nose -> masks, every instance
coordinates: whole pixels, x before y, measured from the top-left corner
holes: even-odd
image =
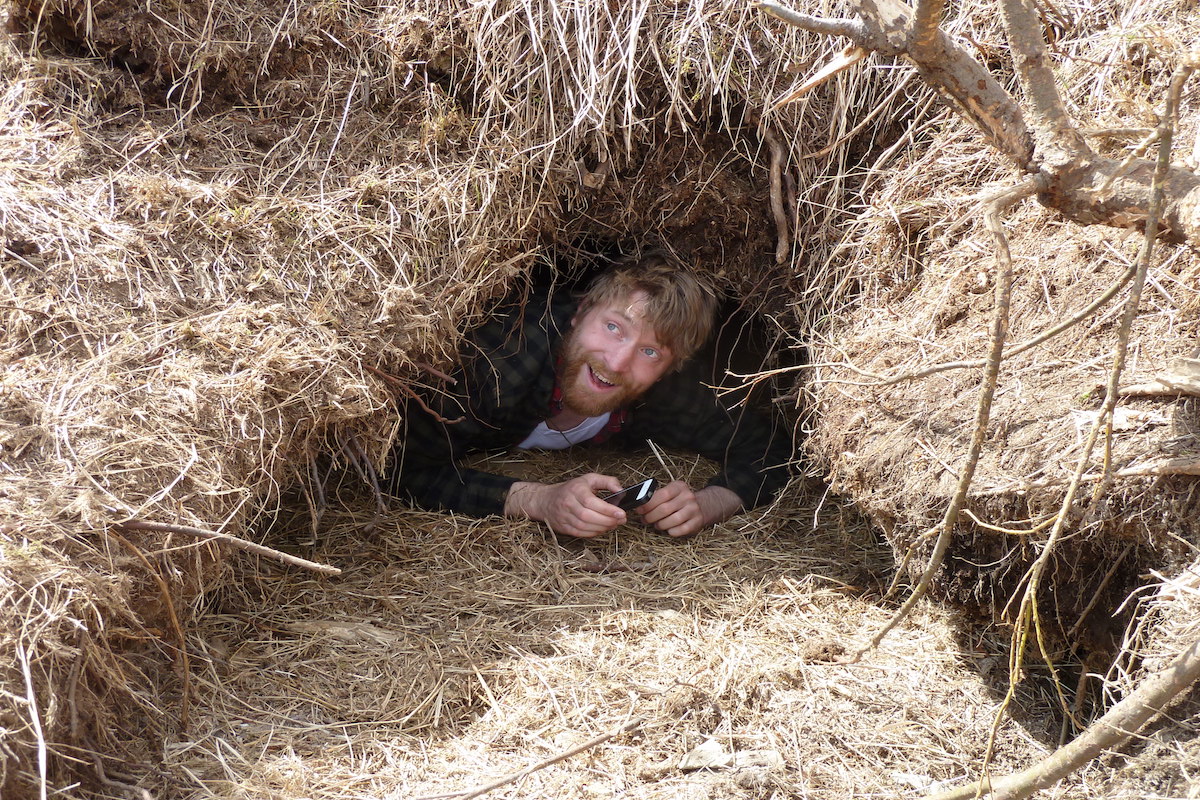
[[[608,352],[607,356],[607,367],[614,372],[618,373],[623,372],[628,368],[632,361],[633,356],[636,351],[636,344],[632,342],[622,342],[613,346]]]

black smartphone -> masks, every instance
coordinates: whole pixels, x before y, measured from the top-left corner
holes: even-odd
[[[602,499],[625,510],[633,510],[647,502],[658,487],[657,481],[652,477],[625,488]]]

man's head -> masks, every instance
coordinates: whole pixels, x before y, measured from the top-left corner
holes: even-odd
[[[692,274],[671,264],[664,255],[655,254],[621,263],[594,280],[583,297],[565,343],[562,382],[566,407],[592,417],[628,404],[670,370],[677,367],[703,345],[711,331],[716,304],[714,293]]]

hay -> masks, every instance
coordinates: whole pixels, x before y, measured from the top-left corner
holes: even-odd
[[[237,580],[210,601],[213,612],[191,634],[203,702],[190,732],[168,747],[163,767],[187,795],[229,797],[424,796],[471,789],[555,755],[641,716],[641,728],[498,790],[491,796],[707,797],[775,789],[832,797],[872,793],[893,796],[965,777],[978,765],[1000,694],[979,672],[994,655],[985,636],[965,649],[957,622],[930,604],[887,646],[854,669],[835,663],[847,644],[887,618],[876,598],[891,556],[847,506],[815,498],[736,519],[692,543],[678,542],[630,525],[592,541],[557,541],[534,524],[397,511],[380,520],[358,512],[330,513],[314,542],[306,519],[293,522],[293,542],[306,542],[310,556],[349,567],[336,582],[281,573],[272,564],[239,559]],[[1022,698],[1023,722],[1007,722],[1001,732],[997,766],[1016,765],[1044,750],[1058,728],[1046,715],[1052,701],[1035,693]],[[662,475],[656,459],[631,463],[602,452],[580,463],[573,455],[545,454],[511,458],[496,468],[525,477],[566,477],[584,469]],[[689,772],[678,768],[681,757],[708,739],[716,739],[727,753],[780,754],[785,764]],[[713,469],[675,453],[667,461],[676,475]],[[1078,779],[1062,797],[1086,797],[1090,779]]]
[[[953,624],[932,607],[877,657],[889,679],[868,706],[838,667],[795,667],[798,637],[840,638],[887,615],[848,589],[877,571],[878,551],[848,544],[837,524],[807,533],[816,511],[803,505],[713,536],[711,547],[668,546],[638,530],[585,553],[551,548],[536,527],[390,512],[365,518],[340,506],[375,500],[322,482],[325,469],[378,471],[398,429],[392,393],[431,382],[494,299],[528,286],[540,270],[571,281],[611,251],[667,242],[702,266],[742,305],[779,324],[772,349],[813,331],[829,335],[854,304],[906,279],[872,260],[892,252],[869,233],[893,215],[871,214],[844,230],[855,209],[900,206],[912,257],[943,228],[919,232],[961,199],[926,191],[936,171],[908,146],[956,151],[967,186],[996,174],[963,136],[933,140],[941,119],[927,92],[874,62],[767,116],[760,112],[838,48],[763,20],[746,4],[636,3],[164,3],[10,0],[0,10],[11,36],[0,53],[0,596],[0,792],[124,796],[136,785],[167,795],[338,796],[452,789],[611,729],[644,700],[643,751],[606,746],[594,770],[569,764],[531,776],[521,788],[640,784],[646,796],[729,794],[732,773],[686,777],[658,766],[712,732],[740,750],[776,750],[801,769],[780,780],[811,794],[883,793],[968,774],[994,702],[946,638]],[[129,516],[223,531],[354,568],[336,585],[177,536],[115,534]],[[1009,724],[997,765],[1016,764],[1041,747]],[[791,259],[776,265],[775,189],[790,221]],[[767,178],[772,137],[785,147],[781,186]],[[923,765],[930,739],[944,744],[935,764]],[[612,683],[580,677],[595,663]],[[665,592],[687,602],[657,606]]]
[[[7,796],[41,785],[69,786],[77,774],[104,784],[90,751],[140,757],[171,725],[173,703],[157,696],[160,670],[188,665],[176,642],[204,607],[199,599],[232,578],[219,548],[157,534],[116,539],[111,526],[131,516],[244,535],[298,485],[320,506],[320,487],[311,480],[322,460],[380,466],[397,429],[389,374],[403,386],[424,383],[455,353],[459,332],[485,314],[488,302],[525,283],[536,263],[578,273],[603,249],[669,241],[684,254],[707,262],[725,286],[747,297],[795,279],[784,270],[760,273],[755,255],[774,235],[756,220],[769,192],[753,171],[766,157],[753,113],[794,79],[776,54],[785,50],[802,65],[820,57],[821,45],[765,24],[748,8],[716,13],[698,6],[589,5],[566,12],[504,4],[105,3],[12,1],[0,8],[12,36],[4,43],[0,131],[2,234],[0,428],[6,637],[3,664],[29,663],[28,675],[6,671],[3,785]],[[886,127],[884,121],[848,136],[839,102],[875,102],[870,81],[839,84],[842,99],[822,95],[771,120],[787,130],[821,130],[824,155],[800,161],[810,136],[794,138],[791,217],[809,252],[818,251],[855,186],[827,167]],[[144,743],[114,720],[132,703],[143,712]]]
[[[818,425],[808,447],[836,488],[853,497],[886,531],[899,555],[915,553],[914,566],[929,552],[922,533],[939,523],[967,452],[992,303],[994,248],[978,207],[981,198],[1014,181],[1003,164],[958,123],[939,129],[929,150],[910,150],[849,234],[846,253],[869,257],[860,303],[815,350],[816,367],[807,386]],[[1057,512],[1087,429],[1102,401],[1123,294],[1057,338],[1005,361],[988,436],[946,566],[937,578],[941,596],[963,603],[976,612],[1002,619],[1040,546],[1039,526]],[[1057,554],[1055,584],[1045,593],[1043,611],[1067,644],[1112,660],[1127,618],[1110,618],[1149,567],[1176,569],[1189,558],[1198,534],[1194,467],[1200,456],[1194,400],[1161,395],[1123,398],[1109,454],[1118,479],[1103,497],[1091,501],[1089,488],[1099,484],[1100,461],[1090,470],[1069,543]],[[1055,44],[1065,96],[1081,98],[1073,111],[1084,128],[1104,131],[1123,119],[1153,120],[1160,82],[1195,31],[1195,19],[1183,7],[1141,5],[1061,20],[1066,29]],[[1026,206],[1005,220],[1017,272],[1009,342],[1025,342],[1085,307],[1132,266],[1140,240],[1129,232],[1066,225],[1044,210]],[[1148,382],[1196,345],[1199,267],[1193,252],[1164,245],[1157,250],[1122,385]],[[1196,91],[1191,88],[1180,122],[1179,140],[1190,143],[1197,134]],[[1138,133],[1113,134],[1096,140],[1112,155],[1134,147]],[[1159,61],[1129,64],[1127,55],[1160,44]],[[971,363],[973,368],[935,371],[932,366]]]

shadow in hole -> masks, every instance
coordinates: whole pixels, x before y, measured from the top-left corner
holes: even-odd
[[[1030,630],[1021,676],[1007,715],[1050,749],[1071,740],[1106,710],[1101,678],[1120,654],[1124,635],[1134,621],[1138,606],[1126,598],[1144,584],[1147,565],[1162,563],[1163,552],[1145,543],[1114,543],[1079,535],[1053,555],[1043,576],[1038,613],[1041,625],[1041,645],[1036,631]],[[1000,701],[1009,691],[1013,628],[1011,622],[1018,606],[1022,580],[1036,554],[1027,538],[982,532],[970,536],[956,535],[932,596],[958,610],[956,637],[962,657],[978,673],[992,695]]]

